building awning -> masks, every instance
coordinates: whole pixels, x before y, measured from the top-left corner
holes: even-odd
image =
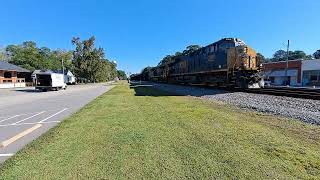
[[[281,77],[285,76],[285,70],[277,70],[273,71],[266,71],[264,74],[265,76],[270,77]],[[297,77],[298,75],[298,70],[296,69],[289,69],[287,73],[287,76],[293,76]]]

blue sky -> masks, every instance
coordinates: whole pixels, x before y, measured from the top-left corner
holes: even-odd
[[[117,60],[119,68],[132,72],[139,72],[144,66],[154,66],[166,55],[181,51],[190,44],[206,45],[224,37],[237,37],[242,39],[249,45],[269,58],[277,49],[285,49],[286,40],[291,39],[291,50],[303,50],[308,53],[312,53],[320,48],[320,30],[319,15],[320,0],[230,0],[226,1],[202,0],[87,0],[2,0],[1,7],[0,48],[10,44],[18,44],[27,40],[33,40],[40,46],[46,46],[51,48],[72,49],[71,38],[77,36],[83,39],[88,38],[92,35],[96,36],[96,45],[104,48],[108,59]]]

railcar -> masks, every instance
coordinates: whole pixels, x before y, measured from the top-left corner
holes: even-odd
[[[161,82],[191,84],[201,84],[227,87],[250,88],[262,88],[264,85],[263,78],[260,74],[260,69],[255,50],[248,46],[241,40],[237,38],[225,38],[218,41],[191,53],[190,54],[178,56],[173,63],[153,68],[148,75],[148,80],[159,82]]]

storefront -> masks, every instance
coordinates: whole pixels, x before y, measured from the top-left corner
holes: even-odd
[[[297,69],[289,69],[287,72],[287,76],[285,70],[278,70],[265,72],[266,80],[270,81],[271,84],[281,86],[281,85],[285,85],[288,80],[291,86],[297,86],[299,85],[298,80],[298,75],[299,73]]]
[[[287,62],[285,61],[267,63],[263,64],[263,71],[265,79],[265,81],[269,81],[271,85],[275,85],[280,86],[284,85],[297,86],[301,86],[301,69],[302,63],[301,65],[302,60],[294,60],[288,62],[288,70],[287,67]]]
[[[302,85],[305,86],[320,86],[320,60],[304,60],[302,63]]]

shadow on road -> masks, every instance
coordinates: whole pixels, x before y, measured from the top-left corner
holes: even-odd
[[[43,92],[35,89],[18,89],[14,91],[18,92],[31,93],[41,93]]]

